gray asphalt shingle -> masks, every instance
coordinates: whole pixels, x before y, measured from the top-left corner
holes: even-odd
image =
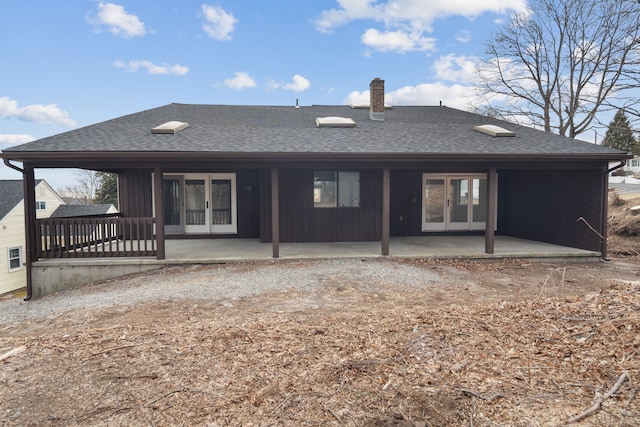
[[[15,206],[23,200],[23,180],[0,180],[0,220],[4,218]],[[36,186],[42,181],[40,180],[36,180]]]
[[[51,218],[73,217],[77,217],[97,215],[101,215],[106,214],[113,205],[109,204],[94,204],[92,205],[61,205],[57,207],[55,211],[51,214]]]
[[[296,108],[292,106],[255,106],[179,104],[175,103],[88,126],[7,149],[5,153],[28,152],[190,152],[255,154],[274,153],[301,153],[404,154],[527,155],[595,155],[613,159],[620,158],[621,152],[603,146],[559,136],[530,128],[447,107],[396,107],[385,111],[385,120],[381,122],[370,121],[368,109],[353,109],[348,106],[312,106]],[[358,125],[354,128],[316,128],[315,118],[335,116],[352,118]],[[190,126],[174,135],[151,134],[151,128],[172,120],[187,122]],[[494,124],[515,132],[517,136],[495,138],[472,129],[475,125]]]

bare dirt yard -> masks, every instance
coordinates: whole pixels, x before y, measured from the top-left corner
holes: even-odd
[[[601,399],[601,405],[574,425],[635,426],[640,422],[640,402],[636,395],[640,380],[640,260],[627,258],[604,263],[573,264],[533,263],[516,260],[486,263],[462,262],[327,260],[178,268],[106,282],[28,302],[0,301],[4,313],[0,336],[0,425],[221,425],[478,426],[559,425],[586,411]],[[238,295],[236,286],[269,281],[275,275],[292,284]],[[166,292],[172,297],[135,298],[134,290]],[[207,293],[206,283],[229,291]],[[170,293],[179,286],[196,295]],[[113,302],[107,296],[120,294],[126,299]]]
[[[218,426],[543,426],[568,424],[578,426],[640,426],[640,256],[629,256],[605,262],[574,264],[511,260],[488,262],[405,260],[324,260],[197,266],[168,269],[96,284],[27,302],[10,297],[0,301],[0,426],[138,425],[145,426],[203,425]],[[629,245],[638,244],[632,235],[622,235]]]

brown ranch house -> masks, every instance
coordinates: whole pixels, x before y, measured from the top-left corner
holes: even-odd
[[[394,255],[389,240],[412,236],[426,243],[435,238],[476,235],[483,243],[482,254],[493,254],[502,237],[539,242],[584,250],[599,257],[606,257],[606,225],[609,164],[631,158],[627,153],[443,106],[409,106],[391,107],[384,105],[384,81],[376,77],[370,84],[371,102],[365,106],[253,106],[169,104],[3,150],[4,163],[23,172],[26,207],[28,298],[80,283],[71,277],[83,276],[86,283],[113,274],[160,267],[165,259],[167,245],[180,239],[196,242],[235,242],[246,239],[268,247],[269,257],[280,257],[281,242],[379,242],[376,256]],[[35,220],[34,170],[40,168],[78,168],[117,173],[119,186],[119,214]],[[220,253],[228,246],[218,245]]]

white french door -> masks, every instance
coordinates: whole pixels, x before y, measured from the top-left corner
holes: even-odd
[[[423,184],[422,231],[462,231],[481,230],[485,229],[487,204],[487,189],[486,174],[423,174]]]
[[[213,234],[219,233],[230,234],[237,234],[237,214],[236,181],[235,174],[231,173],[217,174],[187,174],[183,175],[184,189],[184,233]]]

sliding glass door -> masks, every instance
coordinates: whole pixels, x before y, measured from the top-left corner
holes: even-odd
[[[237,233],[237,216],[236,183],[235,173],[227,174],[198,174],[168,175],[163,178],[163,200],[165,220],[165,229],[167,233],[204,234],[233,234]]]
[[[206,187],[207,179],[193,177],[185,178],[185,233],[208,233],[209,229],[206,212],[207,210]]]
[[[211,205],[210,216],[211,220],[210,223],[211,233],[237,233],[236,215],[236,199],[235,174],[217,174],[210,176],[209,180],[210,186],[210,197]]]
[[[165,230],[166,233],[179,233],[183,232],[183,226],[182,221],[183,215],[182,210],[183,190],[181,177],[177,176],[165,176],[163,180],[163,186],[162,190],[163,194],[163,211]]]
[[[466,175],[430,174],[423,174],[423,196],[422,231],[430,231],[481,230],[485,229],[487,202],[486,175],[482,174]]]

